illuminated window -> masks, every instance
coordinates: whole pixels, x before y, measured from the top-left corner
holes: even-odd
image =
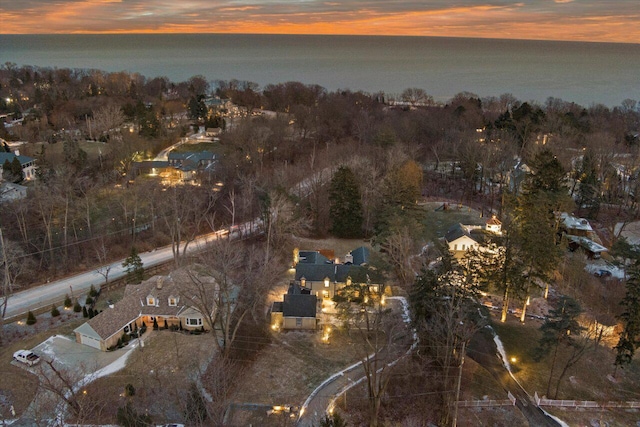
[[[324,285],[325,287],[329,287],[330,281],[328,277],[327,276],[324,280]]]
[[[325,290],[323,292],[323,298],[329,298],[329,291]]]
[[[179,300],[175,297],[171,296],[170,298],[169,296],[168,302],[169,306],[176,306],[178,301]]]
[[[151,296],[148,296],[147,299],[147,305],[150,306],[154,306],[155,304],[155,298]]]

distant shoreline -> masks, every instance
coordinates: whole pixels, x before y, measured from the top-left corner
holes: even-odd
[[[108,34],[0,35],[3,51],[0,63],[12,62],[20,65],[80,69],[96,69],[111,72],[123,71],[137,73],[149,78],[164,76],[175,82],[188,80],[191,76],[202,75],[210,81],[236,79],[256,82],[261,86],[289,81],[320,85],[330,90],[348,89],[373,93],[399,94],[408,87],[421,88],[438,100],[445,100],[465,91],[485,97],[510,93],[522,100],[544,103],[550,96],[587,107],[597,102],[610,107],[620,105],[625,98],[640,99],[637,76],[640,69],[640,44],[442,37],[396,36],[290,35],[189,33],[171,34]]]

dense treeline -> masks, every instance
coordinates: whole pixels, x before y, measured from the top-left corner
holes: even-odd
[[[58,274],[98,262],[95,245],[109,247],[109,257],[125,255],[132,244],[150,248],[262,213],[279,193],[292,203],[294,216],[305,223],[307,232],[322,236],[340,227],[330,215],[329,172],[342,165],[351,169],[360,199],[356,217],[363,219],[355,235],[387,237],[391,228],[405,229],[412,224],[398,222],[393,206],[403,209],[407,201],[422,195],[479,204],[495,212],[500,210],[502,189],[519,158],[526,163],[542,147],[551,149],[567,171],[573,171],[572,189],[590,215],[597,215],[600,204],[614,204],[637,213],[635,172],[638,160],[640,114],[636,101],[627,100],[612,109],[599,104],[586,107],[551,98],[543,105],[518,100],[509,94],[482,99],[471,93],[460,93],[446,103],[438,104],[421,89],[407,89],[398,99],[390,100],[383,94],[326,90],[319,86],[290,82],[259,87],[252,82],[228,81],[209,82],[199,75],[176,84],[163,77],[149,79],[133,73],[29,67],[6,63],[0,70],[0,113],[8,114],[7,121],[22,119],[21,125],[0,129],[4,138],[30,141],[20,151],[37,158],[39,180],[31,184],[29,199],[2,206],[1,218],[5,235],[43,270]],[[135,185],[127,185],[132,161],[150,158],[196,126],[211,124],[211,113],[201,107],[209,95],[231,100],[238,108],[238,115],[225,117],[226,131],[220,138],[225,153],[213,175],[200,176],[201,187],[180,187],[169,192],[153,180],[136,180]],[[79,143],[85,140],[102,140],[95,153],[87,153]],[[224,182],[223,192],[212,193],[212,182]],[[177,199],[190,214],[175,209]],[[291,192],[302,181],[305,187]],[[258,116],[256,111],[272,111]]]

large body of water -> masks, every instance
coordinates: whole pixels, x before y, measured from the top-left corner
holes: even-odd
[[[210,80],[233,79],[254,81],[261,85],[291,81],[318,84],[330,90],[347,89],[398,94],[408,87],[421,87],[438,100],[446,101],[459,92],[468,91],[483,97],[511,93],[521,100],[534,100],[542,103],[550,96],[588,106],[597,102],[614,107],[627,98],[640,100],[640,44],[621,44],[417,37],[319,36],[279,35],[163,34],[159,35],[0,35],[0,63],[13,62],[17,64],[64,68],[91,68],[112,71],[138,72],[148,77],[165,76],[175,82],[183,81],[194,75],[203,75]]]

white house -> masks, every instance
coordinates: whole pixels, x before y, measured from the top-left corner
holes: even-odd
[[[473,249],[478,249],[480,246],[480,242],[472,236],[468,227],[462,224],[458,223],[448,230],[444,238],[451,253],[455,256],[459,257],[463,256],[466,251]]]

